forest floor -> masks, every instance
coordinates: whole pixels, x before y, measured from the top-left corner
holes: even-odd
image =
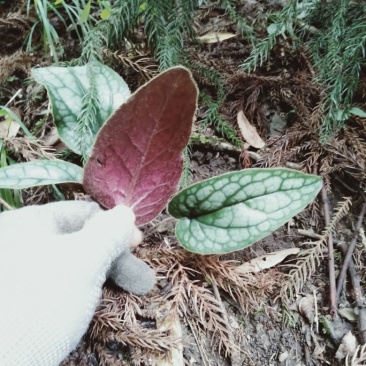
[[[344,128],[325,144],[320,143],[318,131],[322,118],[317,106],[323,90],[314,80],[314,71],[305,49],[293,50],[290,41],[285,38],[274,47],[270,60],[251,74],[244,73],[240,66],[250,54],[251,47],[237,31],[234,23],[217,3],[200,7],[195,24],[197,34],[201,36],[214,31],[217,38],[227,34],[234,37],[199,45],[187,43],[187,55],[194,76],[201,90],[215,98],[217,91],[212,80],[198,71],[204,68],[212,70],[224,80],[226,96],[219,113],[237,132],[237,140],[225,140],[219,130],[211,125],[202,128],[201,121],[208,109],[200,104],[197,113],[195,137],[191,145],[191,162],[192,180],[197,181],[223,173],[250,167],[287,167],[322,175],[330,206],[324,205],[320,197],[303,212],[269,236],[244,250],[221,256],[201,256],[188,253],[179,246],[174,235],[174,221],[164,211],[157,219],[143,227],[145,238],[136,253],[156,271],[158,282],[151,294],[141,297],[127,294],[108,282],[103,290],[103,298],[87,334],[62,366],[81,365],[193,365],[289,365],[366,365],[366,348],[359,349],[353,359],[346,352],[355,352],[355,342],[362,343],[363,299],[354,281],[357,276],[361,290],[365,291],[366,276],[365,263],[366,237],[361,229],[352,260],[355,271],[347,280],[335,309],[331,307],[328,262],[328,241],[331,230],[327,231],[323,212],[328,210],[332,221],[335,263],[333,270],[338,274],[344,260],[339,246],[351,243],[362,202],[362,193],[366,185],[366,134],[365,119],[354,116]],[[41,45],[31,53],[24,52],[24,42],[36,20],[34,13],[27,17],[25,2],[0,2],[0,105],[8,105],[38,138],[42,147],[28,146],[20,130],[15,136],[4,136],[0,127],[0,136],[5,142],[8,153],[16,162],[33,159],[48,147],[59,153],[64,148],[57,137],[53,138],[52,116],[46,114],[47,100],[44,92],[34,92],[34,85],[28,82],[31,67],[51,65],[51,60],[43,54]],[[119,72],[133,91],[158,72],[151,50],[145,47],[131,57],[122,50],[120,56],[106,52],[106,62]],[[266,144],[258,150],[245,143],[235,120],[241,109]],[[237,10],[248,20],[265,18],[268,12],[280,9],[282,5],[252,0]],[[58,199],[52,187],[25,190],[22,194],[22,204],[45,203]],[[65,61],[78,56],[77,42],[60,26],[61,40],[65,42]],[[240,273],[235,267],[253,259],[270,263],[263,271]],[[83,196],[82,188],[70,185],[59,186],[60,193],[71,199]],[[293,249],[285,259],[280,256],[287,249]],[[342,340],[347,333],[344,350],[339,350]],[[41,38],[35,34],[34,44],[41,44]]]

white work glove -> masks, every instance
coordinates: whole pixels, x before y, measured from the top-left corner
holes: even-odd
[[[65,357],[74,349],[86,331],[100,299],[103,284],[109,273],[121,287],[136,294],[145,294],[153,287],[155,279],[153,271],[143,262],[132,255],[129,248],[138,231],[134,224],[135,216],[128,207],[118,206],[108,211],[102,211],[95,202],[70,201],[49,204],[42,206],[32,206],[0,214],[0,366],[58,366]]]

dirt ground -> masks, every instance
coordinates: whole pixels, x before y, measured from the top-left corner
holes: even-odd
[[[319,196],[317,201],[283,227],[249,248],[223,256],[199,256],[185,252],[178,244],[174,235],[174,220],[164,212],[156,219],[142,228],[145,233],[145,240],[136,253],[154,269],[159,280],[152,293],[141,298],[125,293],[107,281],[102,300],[88,332],[76,350],[61,366],[154,365],[231,366],[246,365],[345,365],[345,356],[335,357],[344,336],[350,331],[361,342],[359,325],[360,309],[353,283],[349,277],[338,302],[338,316],[330,315],[327,237],[323,213],[323,204]],[[200,104],[197,112],[196,131],[201,137],[193,139],[190,148],[192,183],[223,173],[251,167],[271,167],[284,166],[322,175],[328,193],[335,246],[335,273],[339,273],[344,258],[337,246],[351,241],[362,202],[359,191],[366,187],[365,159],[366,155],[366,134],[365,119],[355,117],[326,145],[320,144],[317,132],[320,123],[316,108],[322,89],[313,80],[313,70],[304,49],[293,52],[289,39],[274,47],[271,59],[254,73],[249,75],[240,70],[240,66],[250,53],[250,45],[238,34],[236,25],[216,2],[201,6],[195,23],[199,36],[211,31],[234,33],[238,36],[225,41],[200,45],[199,53],[195,44],[187,43],[187,53],[193,74],[201,89],[215,98],[216,90],[212,82],[196,71],[203,66],[218,73],[226,82],[226,98],[220,109],[221,116],[237,131],[239,140],[244,142],[236,123],[237,113],[242,109],[267,145],[262,150],[247,146],[238,148],[211,125],[201,129],[200,122],[204,119],[207,108]],[[33,85],[27,83],[31,67],[51,64],[40,47],[31,53],[24,53],[24,42],[35,21],[35,14],[27,18],[25,1],[0,2],[0,105],[5,105],[18,92],[10,106],[36,135],[45,142],[53,127],[50,116],[39,129],[35,123],[41,120],[47,101],[44,93],[32,99]],[[302,250],[298,256],[292,255],[259,273],[237,274],[235,266],[273,252],[295,248]],[[237,11],[246,19],[265,19],[268,12],[281,9],[281,2],[250,1],[237,6]],[[352,258],[361,286],[365,290],[365,258],[366,240],[362,231]],[[48,187],[23,191],[23,204],[44,203],[58,199],[53,190]],[[114,66],[135,90],[145,79],[134,70],[114,60]],[[19,135],[6,143],[15,161],[28,160],[27,147],[19,142],[23,136]],[[58,187],[67,198],[83,197],[82,188],[70,185]],[[66,54],[71,59],[79,53],[75,42],[64,35]],[[348,365],[362,365],[366,358],[360,350],[356,359],[347,359]],[[150,50],[144,50],[147,59],[157,70]],[[49,146],[61,151],[60,143],[57,139]]]

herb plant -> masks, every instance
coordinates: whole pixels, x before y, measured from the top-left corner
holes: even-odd
[[[91,65],[69,68],[53,67],[33,70],[33,76],[46,86],[51,101],[54,118],[61,138],[74,152],[85,155],[87,160],[84,170],[77,165],[58,160],[54,161],[41,160],[0,168],[0,187],[17,189],[44,184],[71,182],[83,183],[86,192],[107,209],[119,204],[129,205],[134,211],[139,225],[149,222],[164,208],[173,194],[177,191],[183,165],[182,153],[188,142],[197,105],[198,90],[190,72],[182,67],[171,68],[153,79],[130,96],[129,90],[123,80],[108,67],[95,62]],[[224,174],[193,185],[181,191],[169,202],[168,211],[179,220],[175,231],[179,242],[190,251],[203,254],[220,254],[241,249],[268,235],[304,208],[318,193],[322,184],[320,177],[286,169],[277,168],[273,169],[250,169]],[[85,107],[85,98],[94,84],[88,81],[88,67],[99,67],[94,112],[88,125],[77,123]]]

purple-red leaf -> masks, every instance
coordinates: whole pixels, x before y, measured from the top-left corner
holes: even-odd
[[[156,77],[136,91],[110,118],[98,133],[91,155],[85,167],[84,178],[84,188],[94,199],[107,208],[111,208],[118,204],[124,204],[132,207],[136,215],[136,224],[143,224],[157,216],[166,205],[169,199],[177,190],[182,171],[183,158],[182,151],[189,141],[193,120],[197,105],[197,98],[198,90],[190,72],[182,67],[177,67],[168,70]]]

